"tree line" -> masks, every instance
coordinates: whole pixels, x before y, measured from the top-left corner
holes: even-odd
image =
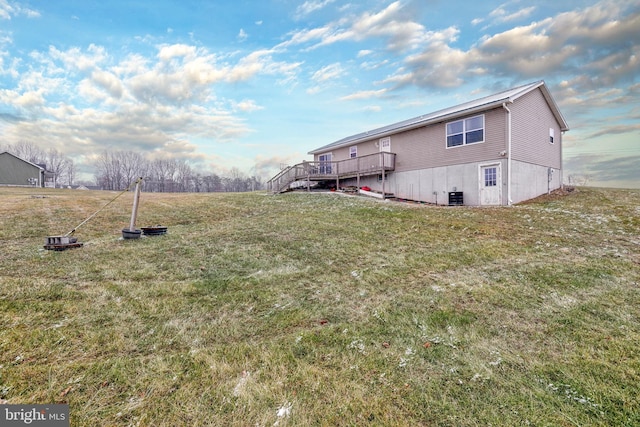
[[[137,152],[131,151],[117,151],[107,150],[100,154],[94,164],[94,182],[76,181],[77,169],[72,159],[64,155],[55,149],[43,150],[34,143],[23,141],[12,145],[0,145],[0,152],[6,151],[32,163],[43,166],[46,170],[54,173],[56,187],[72,186],[82,184],[106,190],[122,190],[127,188],[141,176],[145,181],[144,190],[152,192],[242,192],[260,190],[264,188],[263,180],[256,176],[248,176],[235,167],[225,176],[210,172],[196,171],[187,161],[174,159],[150,159]]]
[[[144,190],[150,192],[243,192],[263,189],[264,184],[259,177],[246,175],[236,168],[231,169],[228,176],[223,176],[210,172],[196,171],[190,164],[183,160],[171,159],[149,159],[137,152],[131,151],[112,151],[108,150],[100,154],[95,163],[95,179],[98,186],[103,189],[110,190],[119,190],[127,188],[141,176],[145,181]]]

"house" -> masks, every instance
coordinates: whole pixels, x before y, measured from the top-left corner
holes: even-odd
[[[55,174],[46,170],[46,166],[32,163],[10,153],[5,151],[0,154],[0,186],[13,186],[36,187],[54,187],[54,182]]]
[[[562,134],[570,129],[544,82],[537,81],[465,103],[376,129],[350,136],[311,151],[315,161],[302,163],[283,170],[267,184],[275,192],[284,191],[294,182],[330,181],[334,187],[367,187],[383,196],[390,194],[398,198],[438,204],[491,205],[509,205],[530,199],[559,188],[562,182]]]

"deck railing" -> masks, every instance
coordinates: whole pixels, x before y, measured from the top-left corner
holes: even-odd
[[[378,174],[384,171],[391,171],[395,169],[395,153],[382,152],[374,154],[338,161],[325,161],[303,162],[287,168],[283,170],[267,182],[267,188],[273,192],[280,192],[286,190],[290,184],[296,181],[317,181]]]

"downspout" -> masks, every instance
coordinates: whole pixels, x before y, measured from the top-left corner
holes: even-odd
[[[563,170],[564,172],[563,163],[563,141],[564,131],[561,130],[560,133],[560,142],[559,140],[560,146],[560,171],[559,184],[561,189],[564,189],[564,177]]]
[[[511,151],[512,145],[511,112],[507,106],[505,101],[502,105],[507,113],[507,157],[507,190],[508,206],[512,205],[512,181],[511,177],[512,173],[512,155]],[[509,103],[513,103],[510,100]]]

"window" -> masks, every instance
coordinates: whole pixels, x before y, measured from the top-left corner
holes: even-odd
[[[487,167],[489,168],[484,168],[484,186],[487,187],[493,187],[497,186],[497,167]]]
[[[331,162],[332,158],[332,154],[328,152],[328,154],[319,155],[318,157],[319,167],[319,173],[322,174],[331,174],[332,172],[332,166]]]
[[[379,140],[379,151],[382,152],[391,152],[390,144],[391,142],[390,137],[386,137]]]
[[[549,131],[550,138],[549,141],[551,144],[554,144],[554,129],[552,128],[550,128]]]
[[[357,156],[357,146],[351,146],[349,150],[349,157],[352,158],[356,158]]]
[[[447,148],[465,145],[482,142],[484,141],[484,115],[482,115],[447,123],[446,128]]]

